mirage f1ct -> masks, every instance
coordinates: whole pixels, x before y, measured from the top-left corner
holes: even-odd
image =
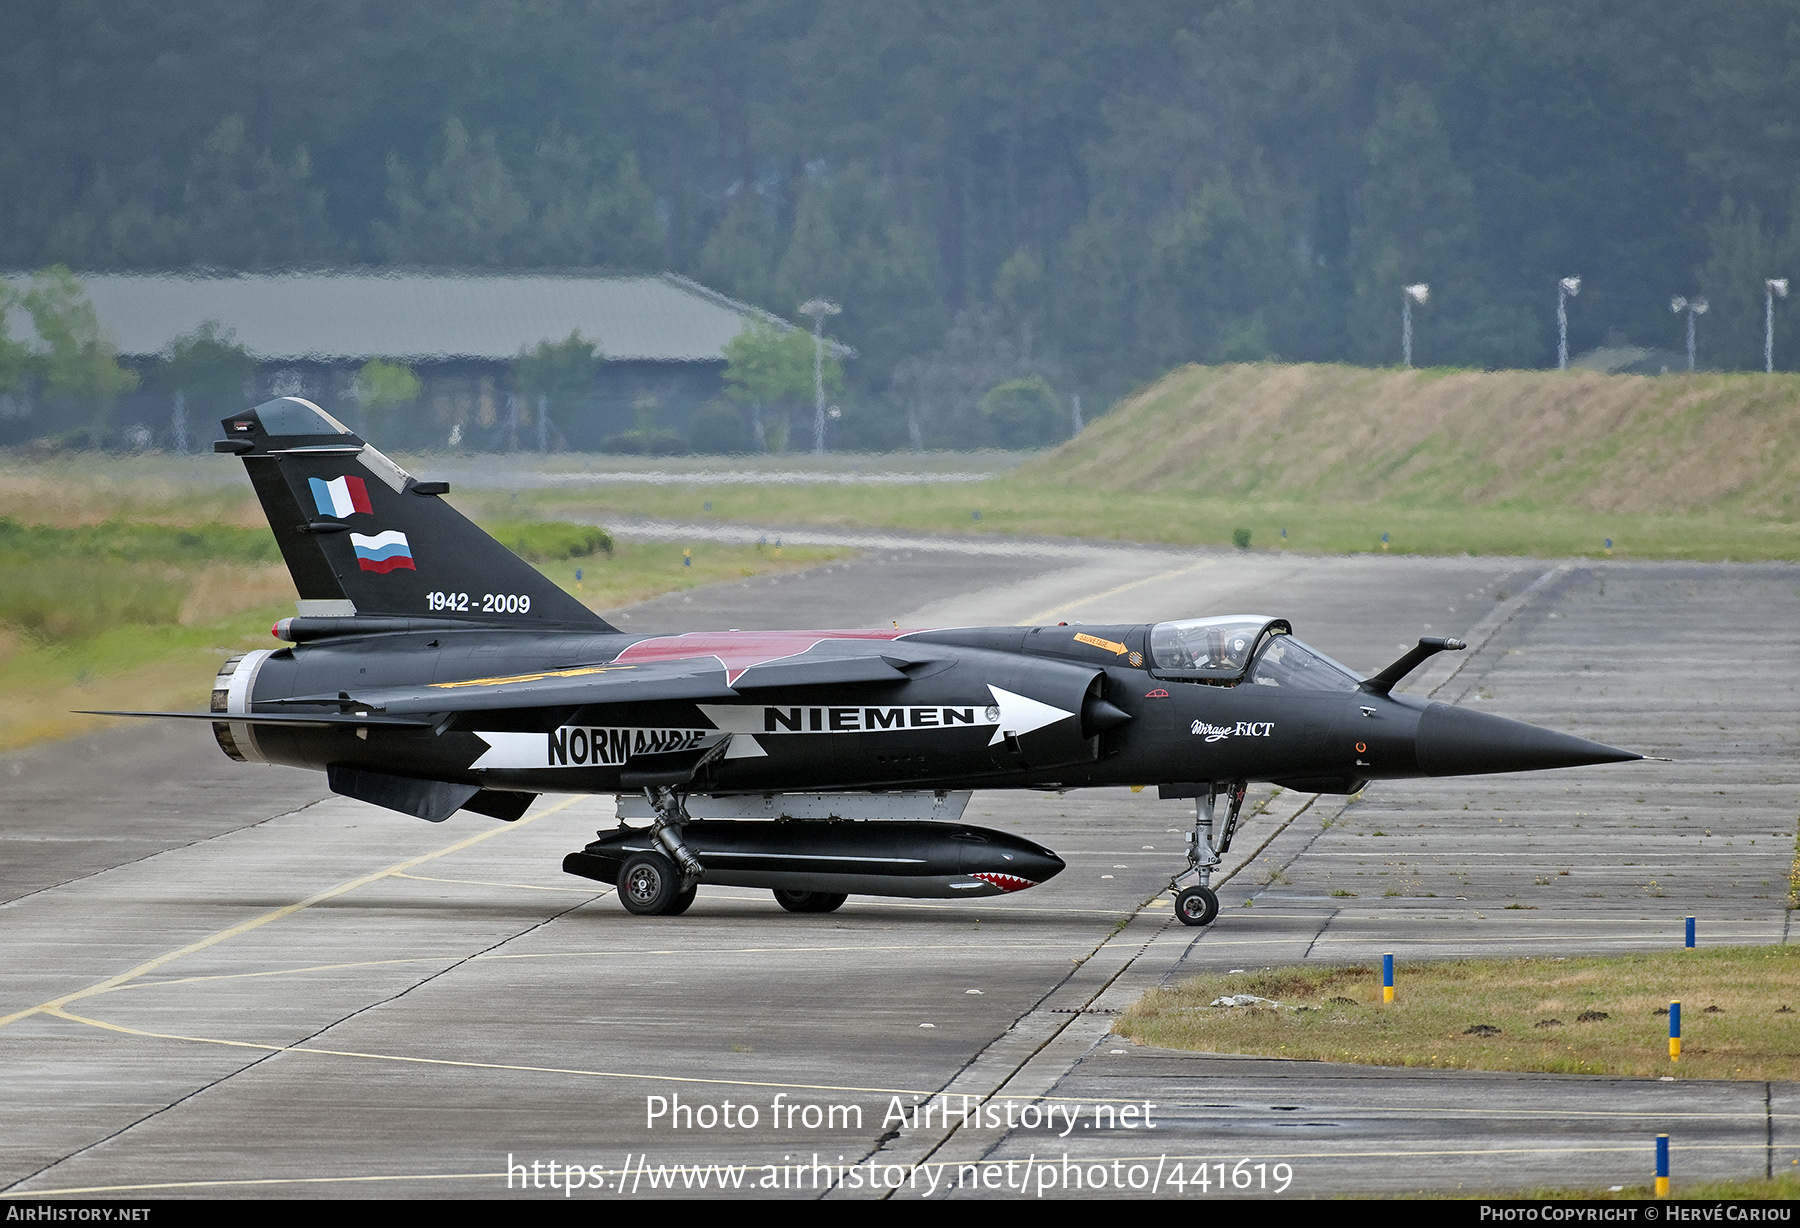
[[[1056,875],[1065,863],[1039,844],[960,821],[971,789],[1159,785],[1162,797],[1196,798],[1196,822],[1176,915],[1195,926],[1217,916],[1209,878],[1231,841],[1248,781],[1313,792],[1352,793],[1371,780],[1531,770],[1637,759],[1627,751],[1392,691],[1415,666],[1459,641],[1428,638],[1375,677],[1363,678],[1296,639],[1284,619],[1243,615],[1141,625],[626,634],[604,621],[440,500],[445,483],[417,481],[309,401],[283,397],[226,420],[216,451],[241,455],[300,594],[298,614],[273,629],[286,646],[234,656],[218,673],[209,713],[180,714],[208,720],[231,759],[323,769],[335,792],[435,822],[460,809],[514,821],[541,792],[617,793],[621,826],[565,859],[564,870],[618,886],[625,908],[640,915],[679,915],[704,883],[770,888],[789,911],[830,912],[850,893],[963,899],[1023,890]]]

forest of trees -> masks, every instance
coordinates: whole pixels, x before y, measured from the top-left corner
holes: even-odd
[[[1539,367],[1555,364],[1555,281],[1584,277],[1569,317],[1574,351],[1611,339],[1678,349],[1671,294],[1708,295],[1699,361],[1715,368],[1761,368],[1764,277],[1800,276],[1800,0],[1630,5],[1608,0],[1121,0],[1104,6],[1070,0],[535,0],[23,0],[0,8],[0,268],[102,270],[406,265],[674,270],[792,319],[801,300],[824,295],[844,305],[832,331],[858,353],[846,367],[846,411],[883,419],[893,443],[957,436],[1000,383],[1081,397],[1090,412],[1179,362],[1255,359],[1397,362],[1400,286],[1428,281],[1432,299],[1415,317],[1415,360],[1428,366]],[[1800,333],[1778,307],[1777,365],[1800,366]]]

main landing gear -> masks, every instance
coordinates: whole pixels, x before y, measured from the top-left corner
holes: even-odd
[[[1219,911],[1219,900],[1211,885],[1212,874],[1229,848],[1239,820],[1247,789],[1246,781],[1214,782],[1205,785],[1205,792],[1196,798],[1196,825],[1187,838],[1187,867],[1170,879],[1169,889],[1175,893],[1174,910],[1178,920],[1189,926],[1206,926],[1216,919]],[[1228,815],[1215,840],[1215,819],[1217,802],[1223,792],[1231,797]],[[1198,881],[1185,888],[1180,887],[1181,880],[1192,873]]]
[[[706,870],[683,838],[682,829],[692,819],[685,807],[685,791],[673,786],[645,788],[645,795],[655,813],[649,832],[656,847],[634,852],[620,865],[616,882],[620,900],[628,912],[640,916],[680,916],[688,910],[696,897],[698,882]],[[824,914],[834,912],[847,901],[847,894],[826,891],[773,888],[774,898],[786,912],[801,914]]]
[[[657,814],[651,828],[655,841],[666,851],[645,851],[630,856],[621,868],[618,886],[621,901],[629,912],[642,916],[678,916],[686,912],[697,894],[697,882],[704,868],[681,838],[681,828],[689,819],[682,794],[674,787],[648,788],[644,792]]]
[[[643,916],[679,916],[687,910],[697,894],[697,885],[682,886],[682,878],[671,859],[659,852],[643,852],[632,855],[622,866],[618,886],[620,899],[629,912]]]

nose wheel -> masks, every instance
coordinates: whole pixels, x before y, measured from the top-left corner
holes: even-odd
[[[1209,887],[1196,885],[1184,889],[1176,895],[1174,907],[1176,916],[1183,924],[1198,927],[1210,924],[1218,916],[1219,904],[1217,896]]]

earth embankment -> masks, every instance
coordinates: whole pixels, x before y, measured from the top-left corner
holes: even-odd
[[[1253,501],[1533,507],[1620,514],[1730,513],[1755,520],[1791,520],[1800,512],[1800,376],[1788,374],[1613,375],[1584,371],[1455,371],[1375,369],[1309,364],[1184,366],[1142,390],[1067,444],[1017,471],[1018,478],[1099,489]]]

